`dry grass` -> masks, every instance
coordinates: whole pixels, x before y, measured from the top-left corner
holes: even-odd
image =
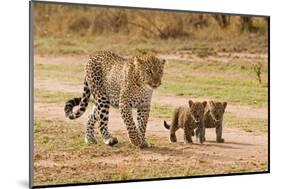
[[[243,51],[254,52],[267,52],[267,20],[264,18],[252,18],[253,27],[258,29],[253,32],[245,31],[241,32],[241,17],[237,16],[226,16],[231,21],[227,27],[222,28],[213,15],[209,14],[203,14],[155,11],[146,10],[103,8],[49,4],[35,3],[35,25],[34,23],[36,53],[47,54],[45,53],[64,54],[87,54],[96,50],[111,50],[128,54],[139,50],[152,51],[163,53],[171,53],[182,50],[193,48],[203,49],[203,52],[199,52],[199,56],[205,57],[205,48],[212,48],[216,51],[239,52]]]
[[[267,163],[253,158],[246,159],[229,162],[222,162],[214,161],[211,164],[209,158],[219,158],[218,154],[213,157],[196,157],[196,151],[204,151],[207,146],[193,145],[184,145],[181,143],[171,145],[166,138],[160,137],[153,135],[148,135],[149,141],[155,145],[152,149],[142,150],[136,148],[129,144],[125,132],[115,132],[115,136],[119,138],[119,142],[114,148],[103,144],[101,139],[98,134],[99,145],[89,146],[84,143],[84,132],[72,123],[66,125],[64,121],[44,118],[35,121],[35,151],[34,155],[35,163],[35,183],[36,185],[90,182],[100,182],[136,179],[157,178],[200,175],[238,173],[244,172],[267,171]]]
[[[99,7],[92,7],[50,4],[35,3],[35,33],[40,36],[64,36],[67,32],[67,35],[78,34],[82,36],[86,36],[96,34],[105,34],[120,33],[140,36],[146,38],[154,37],[163,39],[183,37],[189,37],[187,36],[209,39],[219,39],[225,36],[232,37],[239,35],[243,19],[239,16],[224,16],[229,22],[227,27],[223,27],[217,18],[218,17],[223,17],[222,15],[202,14],[192,13],[174,12],[158,11],[115,8]],[[267,32],[267,23],[266,19],[256,17],[251,19],[252,27],[256,28],[256,32],[263,34]]]

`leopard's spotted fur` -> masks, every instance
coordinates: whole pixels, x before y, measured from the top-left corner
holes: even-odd
[[[184,129],[184,142],[187,143],[192,143],[192,136],[194,136],[194,129],[196,129],[197,128],[199,133],[201,133],[200,136],[200,143],[203,143],[203,136],[202,134],[204,126],[203,117],[205,109],[207,102],[205,101],[201,103],[202,102],[194,102],[191,100],[189,100],[189,107],[187,106],[182,106],[175,109],[173,116],[171,125],[168,125],[165,120],[164,122],[164,126],[165,128],[170,130],[170,142],[176,142],[177,140],[175,132],[180,128]]]
[[[138,55],[128,59],[122,57],[114,53],[108,51],[104,51],[92,55],[85,67],[85,75],[84,92],[82,98],[75,98],[66,102],[65,113],[68,118],[73,119],[80,117],[85,111],[91,94],[93,96],[95,105],[94,109],[88,120],[85,139],[87,143],[97,143],[96,139],[93,133],[95,123],[98,123],[98,127],[106,144],[113,145],[119,141],[109,133],[107,125],[110,106],[120,109],[122,118],[125,123],[131,143],[140,147],[148,147],[149,145],[145,139],[146,126],[148,120],[153,89],[157,88],[161,83],[165,60],[159,59],[153,55],[147,54]],[[132,108],[137,108],[137,126],[135,125],[132,114]],[[73,107],[79,105],[79,109],[75,112],[72,111]]]
[[[217,143],[223,143],[224,141],[224,139],[222,137],[223,117],[227,104],[227,102],[218,102],[210,101],[209,104],[210,105],[208,111],[205,112],[204,117],[204,126],[205,126],[203,130],[203,138],[204,142],[206,140],[205,135],[205,128],[215,128],[216,132],[216,139]],[[199,130],[196,130],[196,136],[199,137]]]

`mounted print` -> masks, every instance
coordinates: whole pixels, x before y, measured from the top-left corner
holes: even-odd
[[[269,16],[185,11],[66,3],[31,1],[30,6],[30,187],[45,187],[170,179],[247,174],[269,173]]]

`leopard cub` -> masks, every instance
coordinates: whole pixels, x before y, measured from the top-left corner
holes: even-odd
[[[205,141],[205,128],[215,128],[216,130],[216,142],[219,143],[223,143],[224,141],[224,139],[222,137],[223,117],[224,113],[227,106],[227,102],[219,102],[209,101],[209,109],[205,112],[204,117],[204,125],[203,132],[197,129],[196,132],[196,137],[199,138],[201,133],[203,136],[203,141]]]
[[[206,101],[202,102],[194,102],[191,100],[189,100],[189,106],[181,106],[175,109],[173,116],[171,125],[167,124],[166,120],[165,122],[164,120],[164,127],[169,130],[170,130],[170,142],[176,142],[177,140],[175,132],[181,127],[184,131],[184,142],[187,143],[192,143],[192,136],[194,136],[194,129],[198,129],[198,135],[201,145],[203,142],[203,131],[204,125],[203,118],[205,110],[207,103]]]

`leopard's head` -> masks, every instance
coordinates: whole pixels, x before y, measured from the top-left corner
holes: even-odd
[[[161,84],[162,77],[163,75],[164,65],[166,61],[164,59],[160,59],[155,56],[156,55],[148,54],[142,54],[134,57],[134,63],[139,71],[143,81],[146,86],[152,89],[154,89],[160,86]]]
[[[227,102],[219,102],[209,101],[210,107],[210,112],[212,117],[215,122],[221,122],[223,118],[224,113],[227,106]]]
[[[189,103],[190,111],[192,117],[194,121],[194,122],[199,123],[203,118],[206,106],[207,106],[207,102],[206,101],[200,102],[194,102],[191,100],[189,100],[188,103]]]

